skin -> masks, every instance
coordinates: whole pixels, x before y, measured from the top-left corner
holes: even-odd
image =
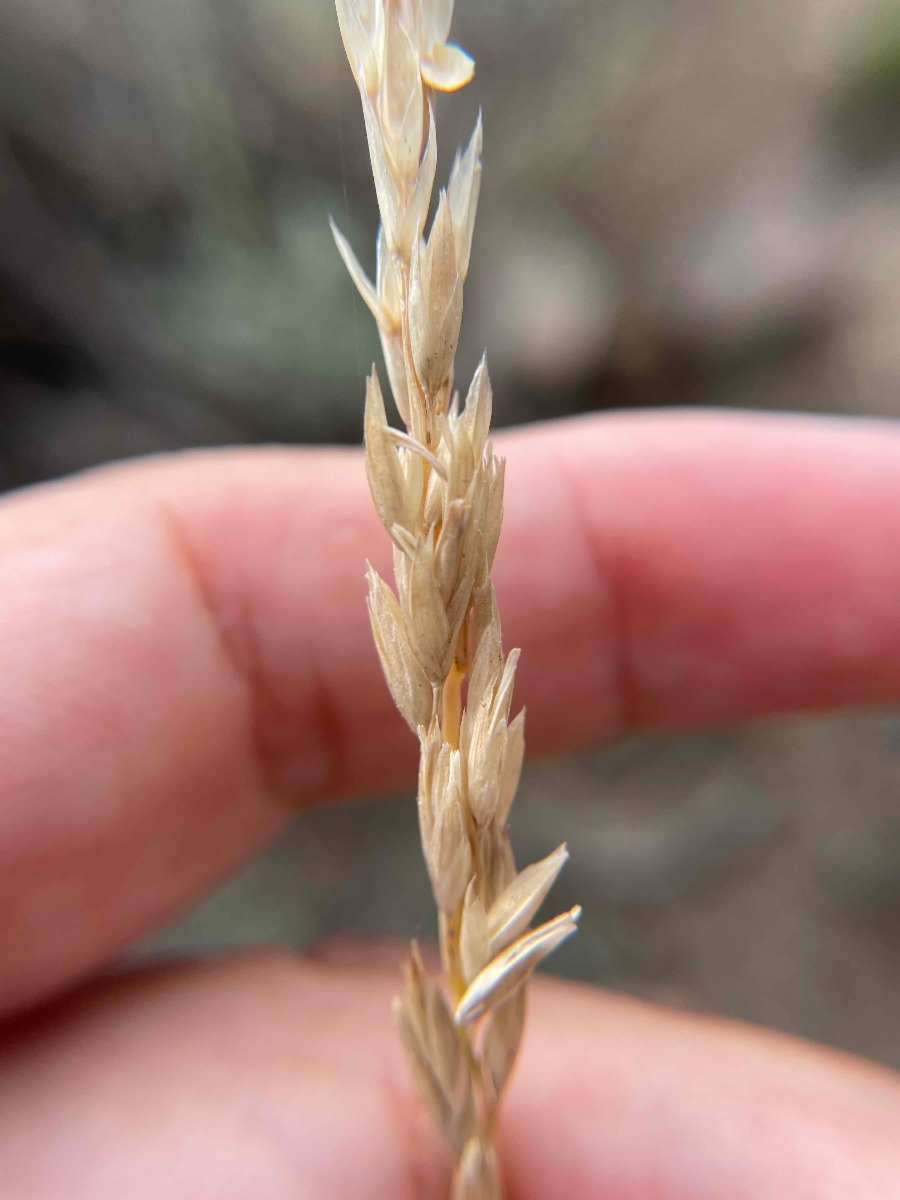
[[[0,1193],[7,1200],[288,1200],[439,1200],[450,1167],[412,1092],[388,1014],[402,948],[334,945],[306,959],[272,952],[129,974],[102,972],[132,940],[192,901],[275,834],[296,807],[410,781],[416,744],[390,705],[363,608],[363,559],[389,573],[388,544],[373,515],[357,451],[259,450],[191,454],[116,467],[6,497],[0,504],[0,857]],[[507,514],[494,573],[507,645],[524,647],[517,697],[529,707],[529,748],[556,751],[642,727],[677,726],[900,699],[900,432],[892,425],[824,419],[671,413],[585,419],[523,430],[498,440],[509,460]],[[758,1029],[666,1011],[590,989],[544,982],[535,988],[526,1046],[503,1117],[501,1147],[510,1200],[881,1200],[899,1193],[900,1080],[888,1070]]]

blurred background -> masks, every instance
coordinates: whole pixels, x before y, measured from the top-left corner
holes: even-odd
[[[464,379],[487,344],[501,425],[596,409],[684,403],[900,416],[900,0],[459,0],[454,34],[479,63],[475,84],[438,112],[444,168],[484,107],[486,166],[459,366]],[[0,487],[16,487],[112,459],[182,447],[250,442],[360,442],[363,369],[379,355],[373,322],[350,286],[327,229],[331,212],[371,268],[377,219],[357,95],[340,46],[331,0],[0,0]],[[555,970],[667,1002],[739,1015],[900,1065],[896,1015],[900,977],[900,712],[788,720],[702,734],[643,737],[527,770],[513,831],[523,859],[545,855],[563,835],[578,849],[558,888],[559,904],[584,903],[583,931],[553,959]],[[146,941],[140,954],[281,941],[298,946],[341,932],[429,935],[432,909],[409,794],[304,814],[275,846],[182,920]]]

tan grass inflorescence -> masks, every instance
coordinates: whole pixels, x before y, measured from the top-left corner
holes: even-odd
[[[367,380],[365,415],[366,468],[376,510],[393,543],[396,592],[370,567],[368,604],[374,637],[393,699],[421,743],[418,806],[424,855],[439,911],[443,983],[427,978],[415,946],[407,966],[405,987],[395,1006],[400,1033],[424,1101],[456,1157],[453,1200],[500,1200],[502,1189],[493,1143],[499,1100],[511,1073],[523,1032],[526,982],[537,963],[576,930],[579,908],[534,929],[530,924],[567,858],[565,846],[518,873],[506,828],[524,755],[524,711],[509,719],[519,650],[504,655],[491,571],[502,520],[504,468],[488,440],[493,395],[484,359],[461,405],[453,374],[481,175],[482,130],[480,119],[465,152],[458,153],[426,237],[437,162],[433,92],[458,90],[471,80],[475,65],[465,52],[448,41],[454,0],[336,0],[341,34],[360,93],[380,215],[375,283],[369,281],[344,237],[333,227],[337,248],[378,325],[390,388],[406,432],[390,426],[376,369]]]

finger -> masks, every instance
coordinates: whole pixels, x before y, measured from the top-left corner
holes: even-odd
[[[894,600],[900,583],[899,430],[885,423],[731,413],[714,415],[649,413],[558,426],[515,445],[506,553],[500,584],[513,600],[512,635],[528,636],[530,653],[523,656],[523,692],[535,690],[534,671],[546,679],[530,712],[543,737],[561,739],[601,728],[608,732],[714,723],[775,713],[896,700],[900,690],[900,611]],[[518,550],[530,537],[538,560],[528,567]],[[519,625],[524,605],[545,611]],[[527,505],[521,501],[529,479],[537,480]],[[540,584],[549,589],[549,604],[541,604]],[[556,721],[546,711],[555,699]],[[566,735],[562,721],[575,719]],[[506,574],[515,568],[515,588]]]
[[[664,1011],[649,1004],[576,987],[535,988],[530,1025],[504,1128],[503,1149],[510,1194],[517,1200],[630,1200],[652,1196],[661,1200],[840,1200],[852,1195],[881,1200],[895,1196],[900,1162],[896,1131],[900,1124],[900,1077],[876,1065],[765,1030],[726,1021]]]
[[[23,1020],[0,1047],[0,1154],[7,1193],[33,1200],[156,1200],[162,1193],[174,1200],[341,1196],[343,1200],[437,1200],[446,1196],[449,1163],[411,1089],[388,1013],[395,972],[266,957],[163,971],[95,987],[38,1019]],[[536,991],[525,1047],[502,1118],[501,1156],[510,1200],[628,1200],[651,1195],[661,1200],[774,1200],[846,1200],[846,1196],[894,1197],[899,1168],[900,1080],[885,1070],[765,1032],[671,1013],[577,987],[543,984]]]
[[[118,468],[13,496],[0,505],[0,909],[0,1005],[21,1004],[89,969],[201,891],[275,831],[293,803],[396,784],[412,774],[415,745],[387,696],[366,623],[361,566],[367,556],[389,572],[388,540],[377,526],[356,452],[247,451],[191,455]],[[584,420],[526,430],[503,441],[510,460],[507,518],[495,571],[508,644],[525,647],[519,698],[529,705],[529,744],[545,751],[646,724],[725,719],[781,709],[886,700],[900,696],[900,554],[900,433],[884,425],[806,419],[668,415]]]
[[[389,1022],[389,983],[385,974],[372,989],[354,987],[355,977],[272,955],[147,973],[92,987],[42,1016],[22,1018],[0,1045],[0,1149],[4,1196],[33,1200],[189,1200],[205,1195],[220,1200],[316,1200],[339,1196],[351,1200],[414,1200],[447,1192],[448,1158],[410,1091]]]

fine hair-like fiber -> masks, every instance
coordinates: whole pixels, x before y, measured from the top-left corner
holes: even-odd
[[[332,225],[337,248],[378,326],[391,394],[406,431],[390,426],[376,368],[367,380],[365,406],[366,469],[376,511],[393,543],[396,592],[369,566],[368,605],[374,638],[393,700],[421,744],[418,808],[424,857],[438,908],[443,981],[428,978],[414,944],[394,1013],[423,1100],[456,1157],[452,1200],[502,1200],[502,1184],[494,1144],[499,1100],[511,1074],[524,1030],[527,982],[536,964],[577,929],[578,907],[534,929],[531,922],[569,855],[564,844],[540,862],[517,872],[507,828],[524,756],[524,710],[510,718],[518,649],[504,656],[491,568],[501,529],[505,463],[494,455],[488,439],[493,395],[484,358],[476,371],[463,404],[454,388],[454,368],[481,176],[482,132],[480,117],[466,150],[458,152],[426,238],[437,164],[433,92],[458,90],[471,80],[475,63],[448,39],[455,0],[335,0],[343,42],[360,93],[380,216],[375,283],[368,279],[343,235]]]

